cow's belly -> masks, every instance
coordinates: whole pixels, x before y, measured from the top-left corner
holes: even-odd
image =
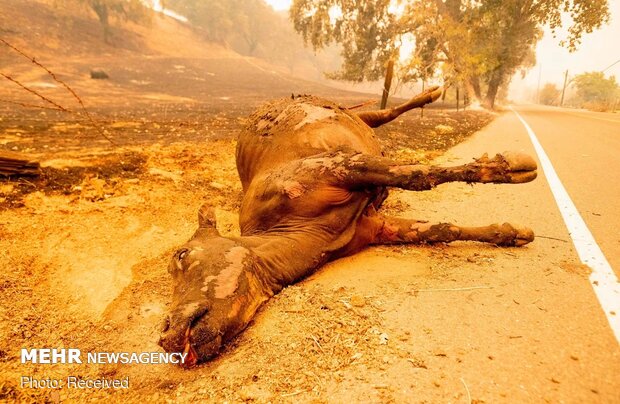
[[[277,180],[272,179],[264,182],[265,186],[250,186],[244,197],[240,213],[240,222],[241,232],[243,236],[271,234],[306,234],[313,247],[326,253],[331,253],[342,249],[354,239],[359,219],[370,204],[378,204],[383,200],[385,192],[381,187],[365,191],[355,192],[331,185],[319,184],[312,189],[306,189],[302,184],[293,181],[281,183]]]

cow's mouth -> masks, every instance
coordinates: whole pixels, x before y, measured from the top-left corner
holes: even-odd
[[[208,318],[205,317],[209,309],[205,307],[196,308],[190,316],[182,320],[178,313],[182,312],[182,308],[174,311],[164,319],[161,329],[161,335],[159,340],[159,344],[165,351],[170,352],[183,353],[184,359],[180,365],[185,368],[190,368],[196,366],[201,360],[202,345],[206,342],[205,328]]]
[[[186,355],[185,359],[181,365],[186,368],[191,368],[197,365],[199,361],[199,357],[198,353],[194,347],[196,345],[196,341],[192,341],[192,330],[196,330],[200,321],[207,312],[206,308],[195,313],[195,314],[187,327],[185,331],[183,343],[183,349],[182,354]]]
[[[198,313],[185,329],[183,336],[181,350],[182,354],[186,355],[184,360],[181,365],[183,368],[191,368],[215,356],[220,351],[222,340],[222,334],[217,328],[213,328],[214,323],[206,316],[207,310]]]
[[[185,359],[182,363],[183,367],[190,368],[196,366],[198,362],[198,355],[192,345],[191,340],[191,325],[186,328],[184,343],[183,355],[186,355]]]

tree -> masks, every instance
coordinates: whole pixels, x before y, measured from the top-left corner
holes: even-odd
[[[543,88],[540,93],[540,98],[539,102],[546,105],[554,105],[558,103],[561,92],[556,85],[551,83],[547,83]]]
[[[578,45],[584,32],[591,32],[609,20],[609,14],[607,0],[550,0],[540,1],[508,0],[484,0],[479,7],[471,9],[475,20],[481,21],[481,24],[474,25],[476,42],[487,64],[483,70],[483,77],[488,87],[484,102],[485,106],[493,108],[499,86],[507,84],[514,73],[520,68],[526,68],[534,65],[534,53],[536,44],[541,37],[542,27],[549,26],[554,34],[557,29],[562,27],[562,12],[569,13],[572,23],[568,28],[568,36],[559,42],[573,52]]]
[[[257,54],[261,45],[275,48],[275,44],[279,42],[281,48],[287,45],[293,32],[290,28],[284,27],[283,20],[279,15],[262,0],[168,0],[167,7],[187,16],[192,25],[202,31],[206,39],[226,45],[243,54],[253,56]],[[288,32],[283,35],[287,28]]]
[[[402,25],[394,10],[390,9],[391,0],[379,0],[352,2],[344,0],[294,0],[290,10],[290,14],[295,30],[302,34],[304,41],[312,45],[315,51],[323,48],[334,42],[342,45],[343,64],[340,70],[329,75],[332,78],[351,81],[376,80],[384,75],[386,62],[397,55],[397,41],[401,32],[399,30]]]
[[[608,110],[617,99],[619,95],[619,87],[614,76],[605,79],[604,72],[588,72],[576,76],[573,80],[577,89],[578,102],[583,106],[600,110]]]
[[[414,35],[416,42],[415,52],[401,71],[409,79],[424,77],[437,72],[439,65],[447,81],[469,83],[477,97],[489,108],[493,108],[499,87],[507,84],[516,70],[534,65],[534,49],[544,26],[548,26],[554,31],[562,26],[562,12],[570,13],[572,20],[568,36],[561,42],[573,51],[578,45],[584,32],[590,32],[609,19],[607,0],[421,0],[414,2],[405,2],[385,0],[370,0],[363,2],[344,0],[295,0],[289,13],[295,28],[317,50],[333,42],[341,44],[344,62],[336,77],[351,80],[376,79],[382,74],[386,60],[395,56],[401,38],[405,35]],[[483,86],[488,91],[482,96]]]
[[[279,18],[271,8],[262,0],[169,0],[166,6],[184,15],[186,15],[193,26],[201,30],[208,40],[220,43],[231,47],[240,53],[253,56],[258,50],[259,45],[274,31],[279,31],[276,26]]]
[[[244,1],[237,0],[168,0],[166,4],[167,7],[181,14],[186,16],[192,25],[201,29],[206,38],[214,42],[226,43],[229,38],[231,32],[238,30],[240,31],[246,28],[245,14],[238,10],[244,6]],[[249,3],[253,3],[257,0],[249,0]]]
[[[103,31],[103,38],[106,43],[110,43],[111,28],[110,23],[110,16],[132,21],[139,22],[147,20],[150,16],[150,12],[141,0],[80,0],[78,1],[86,5],[96,13]]]
[[[312,52],[304,48],[300,35],[295,32],[286,17],[276,12],[262,0],[167,0],[166,7],[188,17],[189,21],[193,27],[203,34],[207,40],[220,43],[243,55],[258,57],[286,67],[292,70],[296,64],[305,62],[314,65],[320,61]]]

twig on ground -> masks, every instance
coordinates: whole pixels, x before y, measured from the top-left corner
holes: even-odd
[[[554,240],[564,242],[568,242],[567,240],[553,237],[541,235],[537,235],[534,237],[539,238]]]
[[[339,342],[340,337],[340,333],[337,333],[333,341],[332,342],[331,356],[333,357],[334,355],[335,349]]]
[[[466,291],[470,290],[487,289],[491,289],[494,287],[492,286],[471,286],[473,287],[452,288],[443,288],[431,289],[433,288],[427,289],[415,289],[410,292],[427,292],[448,291]]]
[[[464,379],[462,378],[460,378],[460,379],[466,390],[468,399],[468,403],[471,404],[472,402],[471,395],[467,385]]]
[[[319,348],[322,351],[320,352],[324,352],[324,351],[321,345],[318,341],[314,336],[315,335],[310,335],[313,340]]]
[[[19,180],[20,184],[22,182],[28,185],[34,187],[32,188],[37,188],[37,186],[31,182],[23,178],[20,178]]]
[[[283,394],[282,393],[281,397],[289,397],[297,395],[308,391],[306,390],[299,390],[291,393]]]

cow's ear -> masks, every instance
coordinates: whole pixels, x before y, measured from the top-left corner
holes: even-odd
[[[215,209],[211,206],[205,203],[200,208],[198,214],[198,218],[199,228],[210,229],[216,230],[216,222]]]

